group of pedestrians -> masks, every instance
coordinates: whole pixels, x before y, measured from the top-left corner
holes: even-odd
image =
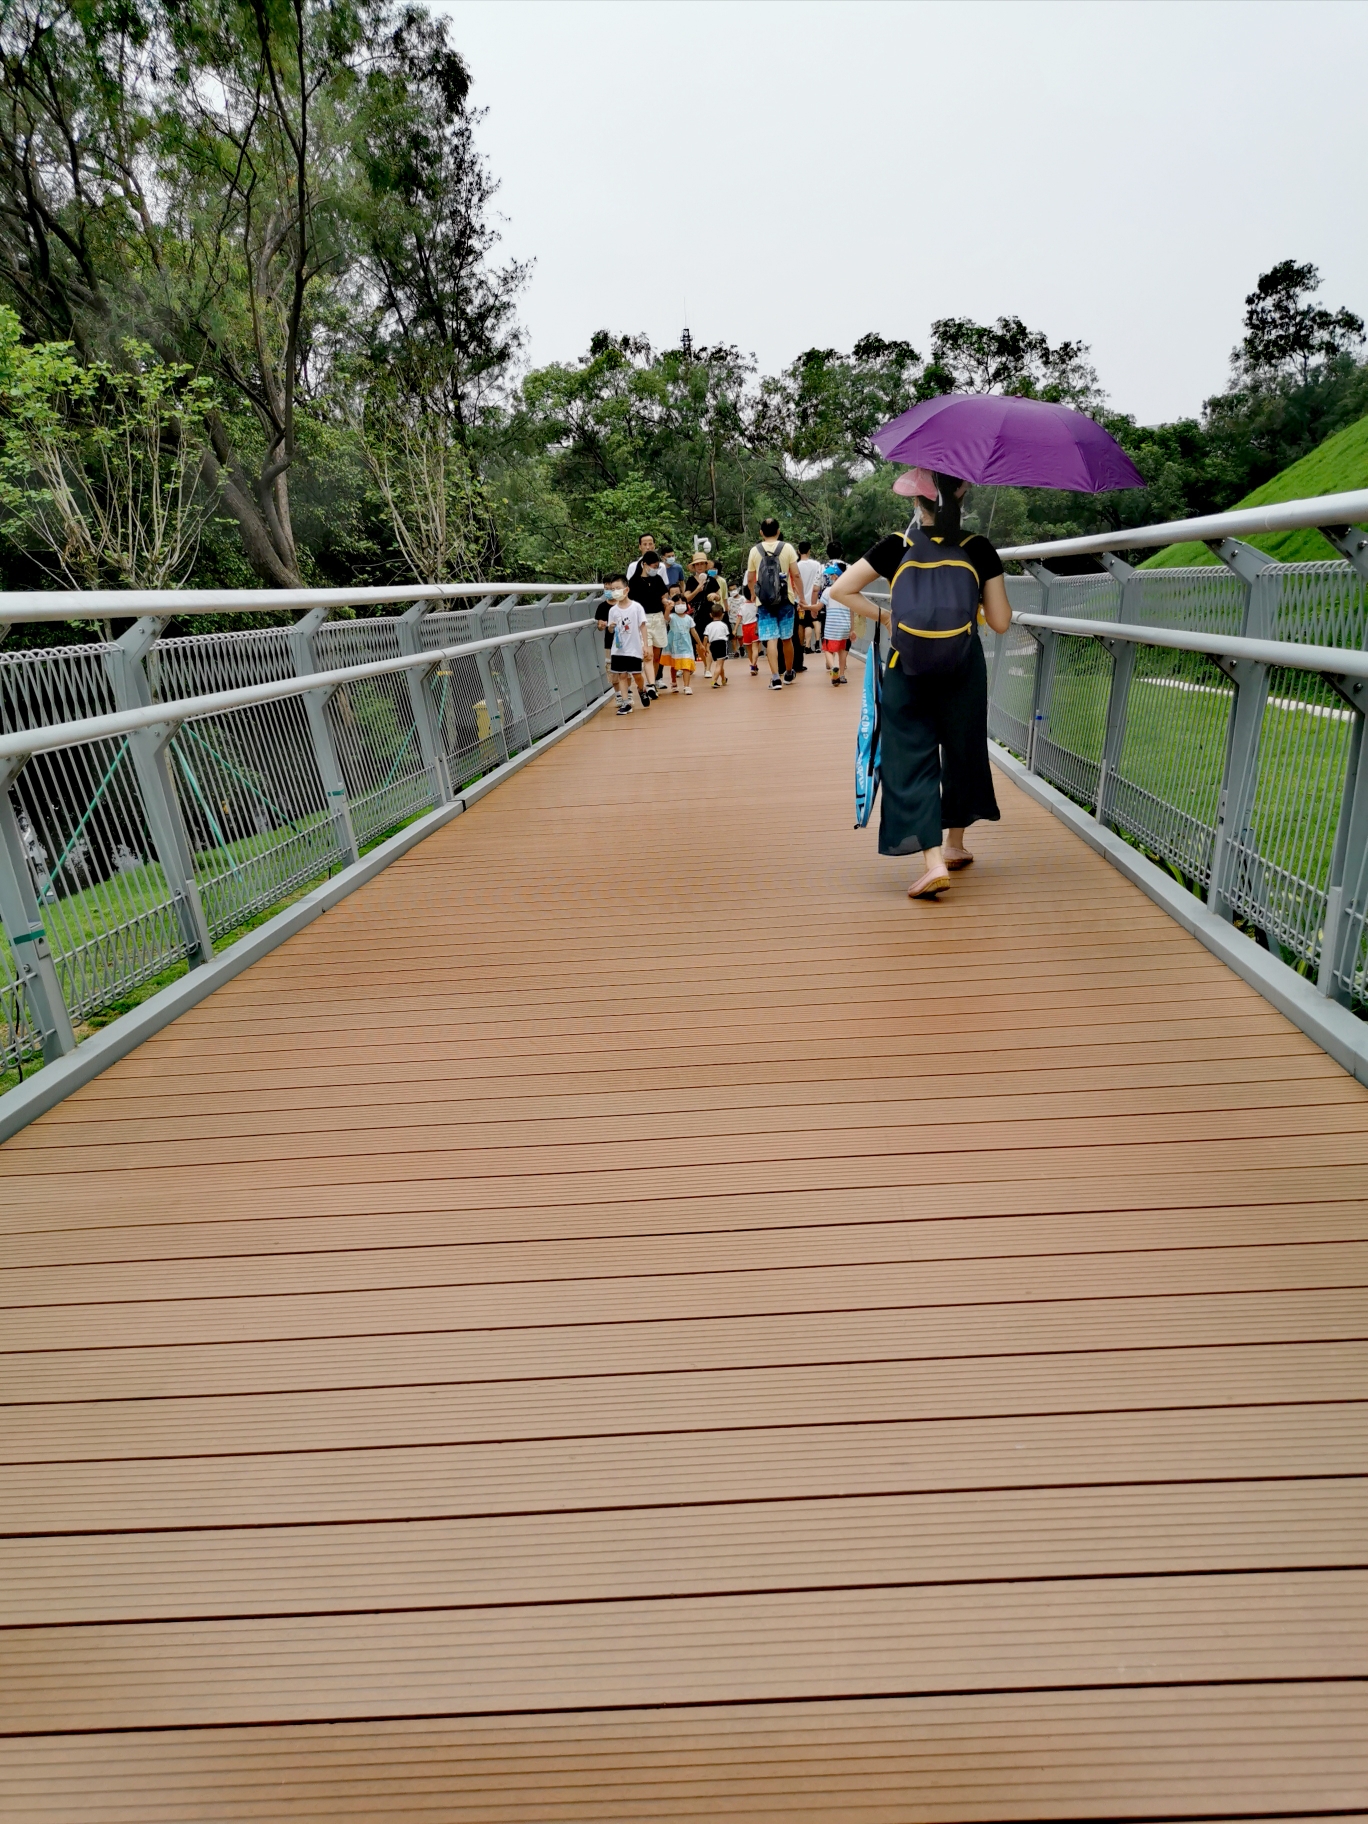
[[[826,563],[813,557],[809,540],[795,548],[782,539],[777,520],[764,520],[759,541],[750,551],[745,581],[730,591],[709,551],[695,551],[686,568],[679,565],[669,544],[657,550],[653,534],[640,535],[638,555],[624,572],[608,577],[599,621],[620,716],[633,709],[633,684],[643,709],[665,694],[691,695],[698,671],[714,690],[727,686],[726,660],[734,652],[743,653],[755,677],[763,652],[774,690],[792,684],[805,666],[804,654],[822,649],[832,685],[845,684],[851,625],[849,610],[831,598],[830,587],[845,570],[838,544],[828,544]]]
[[[630,713],[633,680],[644,707],[659,697],[658,672],[670,672],[670,690],[688,693],[699,662],[713,675],[713,688],[725,687],[727,654],[738,639],[754,676],[764,652],[771,691],[793,684],[806,653],[820,645],[833,687],[843,685],[854,617],[877,629],[865,675],[866,713],[861,722],[862,755],[866,721],[878,737],[862,762],[881,778],[880,854],[898,857],[921,853],[923,870],[907,890],[914,900],[937,901],[974,858],[964,844],[967,825],[999,818],[988,755],[986,665],[977,626],[981,620],[1001,637],[1012,623],[1002,560],[987,538],[963,529],[960,507],[968,485],[958,477],[917,467],[899,477],[893,491],[915,501],[915,516],[905,531],[882,538],[851,567],[832,544],[824,565],[812,556],[810,543],[786,543],[774,518],[762,522],[760,539],[750,551],[744,583],[730,594],[708,553],[696,553],[685,572],[645,534],[638,558],[626,574],[610,577],[600,618],[620,715]],[[887,604],[863,593],[880,578],[890,586]],[[878,636],[886,632],[890,643],[885,661]]]

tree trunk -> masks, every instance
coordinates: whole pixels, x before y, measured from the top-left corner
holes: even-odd
[[[238,522],[244,554],[253,571],[266,583],[276,588],[295,588],[302,584],[291,536],[288,550],[282,552],[259,506],[252,481],[234,455],[226,428],[216,412],[208,420],[212,449],[206,460],[206,477],[210,485],[219,487],[226,508]],[[276,505],[279,513],[283,505],[282,534],[289,537],[288,494],[278,484],[285,479],[280,477],[277,484]]]

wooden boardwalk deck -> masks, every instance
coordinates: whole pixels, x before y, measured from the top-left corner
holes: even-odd
[[[813,675],[781,697],[750,681],[589,726],[2,1150],[4,1474],[0,1482],[0,1815],[12,1821],[796,1819],[1217,1819],[1368,1815],[1368,1095],[1100,860],[1004,782],[1002,824],[976,833],[980,859],[942,906],[909,906],[904,875],[850,828],[850,749],[857,697]]]

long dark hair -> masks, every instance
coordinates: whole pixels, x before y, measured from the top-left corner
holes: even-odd
[[[933,476],[938,491],[933,522],[928,530],[933,534],[957,542],[961,536],[961,502],[959,491],[963,484],[962,479],[936,471]]]

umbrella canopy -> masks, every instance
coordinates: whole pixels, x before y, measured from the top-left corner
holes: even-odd
[[[883,459],[922,467],[976,483],[1041,487],[1089,493],[1146,486],[1145,480],[1113,437],[1088,416],[1061,404],[1012,396],[950,394],[923,401],[876,431],[872,445]]]

